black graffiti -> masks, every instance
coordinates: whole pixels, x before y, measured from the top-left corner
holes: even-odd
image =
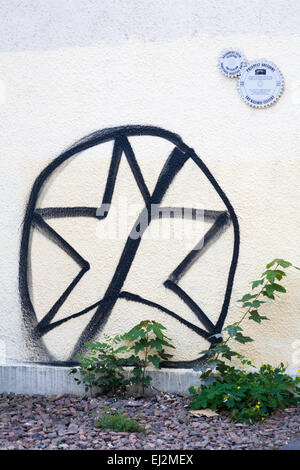
[[[229,200],[207,167],[191,148],[184,144],[178,135],[153,126],[124,126],[95,132],[80,140],[50,163],[40,174],[35,181],[31,191],[24,219],[20,253],[19,280],[19,288],[24,322],[28,337],[34,349],[36,362],[53,362],[58,363],[44,345],[42,337],[55,328],[96,308],[94,315],[80,336],[69,359],[69,364],[73,361],[76,354],[84,352],[84,344],[88,341],[92,341],[105,325],[118,299],[125,299],[129,302],[138,302],[162,311],[190,329],[213,345],[216,340],[213,335],[221,332],[228,310],[237,263],[239,250],[239,229],[237,217]],[[195,325],[163,306],[122,289],[124,283],[140,244],[144,232],[153,219],[167,217],[185,217],[196,218],[200,210],[195,208],[189,211],[184,208],[160,206],[164,196],[175,177],[188,160],[192,160],[207,178],[226,206],[226,211],[203,210],[204,220],[210,220],[214,222],[212,226],[194,249],[190,251],[164,282],[164,286],[182,299],[191,310],[202,327]],[[93,217],[101,220],[107,217],[114,190],[122,154],[127,158],[130,168],[145,202],[145,206],[136,221],[126,242],[114,274],[104,296],[95,303],[78,312],[55,322],[55,316],[70,294],[90,267],[88,262],[45,221],[49,219],[63,217]],[[114,141],[114,145],[104,193],[99,207],[58,207],[36,208],[38,197],[44,184],[54,170],[67,160],[82,151],[108,141]],[[41,231],[69,255],[79,265],[80,271],[44,317],[38,321],[30,296],[29,281],[29,261],[30,235],[33,228]],[[223,303],[217,322],[213,324],[206,314],[192,298],[177,284],[187,271],[203,254],[228,226],[231,222],[233,225],[234,239],[232,255]],[[142,135],[163,137],[174,144],[174,148],[164,164],[152,193],[149,192],[128,137]],[[192,361],[171,361],[162,365],[168,367],[191,367],[204,359],[199,357]],[[153,205],[159,206],[159,210],[152,212]]]

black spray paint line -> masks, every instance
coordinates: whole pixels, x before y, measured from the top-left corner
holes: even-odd
[[[55,304],[50,311],[36,327],[37,336],[41,336],[64,323],[77,317],[89,312],[100,304],[103,305],[105,301],[101,300],[77,313],[71,315],[59,321],[50,323],[56,313],[66,299],[67,296],[76,285],[87,270],[86,261],[81,258],[81,264],[83,269],[70,285],[67,291],[63,293],[61,298]],[[170,217],[174,216],[184,218],[188,217],[197,220],[202,216],[205,220],[218,219],[223,219],[227,212],[200,210],[187,208],[171,207],[161,207],[152,212],[152,218]],[[45,229],[47,227],[48,232],[52,233],[52,239],[62,240],[60,236],[39,217],[35,217],[34,220],[38,220],[40,224],[35,224]],[[197,317],[201,322],[201,317],[205,318],[204,323],[212,333],[214,326],[200,309],[196,306]],[[57,217],[61,217],[60,212],[57,213],[56,209],[66,209],[64,208],[54,208],[54,214],[50,213],[48,208],[43,211],[43,209],[35,212],[48,218]],[[213,238],[209,231],[205,236],[202,249],[197,248],[197,253],[203,253],[205,247],[207,249],[209,239]],[[169,310],[158,304],[152,303],[152,306],[172,315],[178,320],[182,318]],[[188,326],[195,331],[201,336],[201,329],[182,319],[182,323]],[[70,245],[66,244],[67,248],[67,253],[74,251]],[[135,302],[139,298],[145,305],[146,301],[135,294]],[[207,339],[210,335],[205,331],[203,337]],[[127,300],[133,300],[133,293],[131,297],[127,296]],[[95,213],[97,208],[91,208]],[[147,306],[150,305],[150,301],[147,301]],[[176,281],[170,277],[169,280]],[[120,294],[119,297],[126,297]],[[227,223],[229,219],[225,217]],[[64,244],[64,240],[60,245]],[[166,287],[169,287],[166,282]],[[78,253],[76,253],[75,260]],[[186,261],[184,260],[180,265]],[[178,292],[173,290],[174,293]],[[202,246],[202,242],[199,244]]]
[[[240,241],[240,234],[238,220],[234,210],[228,198],[215,179],[203,162],[196,154],[192,149],[190,156],[198,166],[203,172],[208,179],[216,190],[219,195],[227,208],[231,220],[233,224],[234,232],[234,242],[232,258],[228,276],[227,284],[222,310],[216,325],[216,333],[220,333],[223,327],[225,321],[229,306],[232,291],[233,283],[238,261]]]
[[[43,335],[55,328],[66,322],[79,317],[87,313],[88,313],[99,305],[104,303],[104,299],[101,299],[93,304],[78,312],[70,315],[62,319],[55,322],[49,323],[43,327],[42,335]]]
[[[116,139],[115,141],[109,170],[108,175],[101,206],[95,210],[95,214],[94,216],[100,219],[104,218],[108,215],[108,211],[106,209],[107,205],[111,204],[112,199],[115,186],[116,180],[123,151],[122,143],[120,139]]]
[[[184,275],[199,258],[206,252],[208,248],[224,231],[228,226],[230,222],[227,212],[222,212],[216,219],[213,225],[207,232],[204,236],[190,252],[181,262],[177,267],[170,275],[168,279],[173,282],[177,284]]]
[[[164,207],[158,206],[153,209],[151,206],[152,216],[152,220],[168,217],[173,213],[175,218],[181,218],[195,220],[202,220],[207,221],[216,220],[225,211],[220,211],[185,207],[171,206]],[[105,205],[105,206],[111,202],[102,202],[100,208],[96,207],[87,207],[83,206],[77,207],[56,207],[38,208],[35,210],[35,214],[39,214],[45,219],[72,217],[83,217],[100,218],[96,211],[101,212],[101,208]],[[230,220],[228,217],[228,221],[230,224]]]
[[[135,155],[129,142],[127,138],[123,137],[122,141],[122,145],[130,167],[136,181],[139,189],[144,199],[146,205],[150,204],[150,193],[148,189],[144,180],[143,176],[136,159]]]
[[[35,214],[39,214],[45,219],[61,218],[70,217],[87,217],[100,218],[97,215],[97,210],[100,208],[92,207],[50,207],[46,208],[39,208],[35,210]]]
[[[203,311],[193,300],[188,294],[175,283],[169,280],[164,282],[164,286],[172,291],[190,308],[192,312],[194,312],[198,320],[205,326],[207,330],[211,335],[215,333],[215,327],[214,325]]]
[[[141,297],[141,296],[125,291],[121,291],[119,298],[123,298],[127,300],[143,304],[152,307],[161,311],[165,313],[175,319],[195,332],[200,336],[208,340],[211,335],[206,331],[202,329],[190,322],[181,317],[174,312],[166,308],[161,305]]]
[[[37,227],[44,233],[61,248],[76,262],[81,266],[81,270],[54,304],[49,311],[37,325],[34,331],[34,336],[38,338],[45,333],[45,329],[56,315],[58,311],[86,272],[90,269],[89,263],[81,257],[79,253],[67,242],[51,227],[44,221],[40,215],[35,214],[33,220],[33,224]]]
[[[125,126],[97,131],[80,140],[50,163],[40,174],[36,179],[32,188],[27,206],[23,224],[23,229],[20,250],[19,275],[19,288],[25,331],[27,336],[27,340],[35,356],[34,360],[46,359],[50,356],[41,340],[34,339],[34,330],[37,324],[37,319],[35,311],[31,301],[29,289],[28,266],[28,254],[30,247],[30,240],[31,226],[37,201],[41,188],[53,171],[70,158],[79,153],[98,144],[117,139],[121,135],[138,135],[140,134],[161,136],[162,131],[165,138],[174,143],[181,139],[174,134],[151,126]],[[186,146],[181,142],[182,147]]]
[[[228,222],[227,213],[223,211],[201,210],[182,207],[163,207],[155,206],[155,210],[151,210],[152,219],[170,217],[190,218],[194,220],[198,220],[202,218],[206,221],[224,219]],[[57,304],[50,311],[37,326],[38,336],[42,336],[58,326],[77,317],[89,312],[97,306],[101,304],[103,306],[105,302],[101,300],[77,313],[68,316],[60,321],[49,323],[52,320],[66,298],[65,292]],[[66,209],[78,209],[76,208],[53,208],[54,213],[51,212],[51,208],[36,210],[35,214],[43,215],[46,218],[62,217],[62,211]],[[39,220],[39,226],[44,228],[43,233],[47,232],[52,234],[52,239],[60,241],[59,245],[62,247],[64,243],[63,239],[39,217],[35,217],[34,220]],[[195,309],[198,320],[204,319],[204,323],[212,333],[214,326],[199,307],[193,301],[190,308]],[[206,250],[209,244],[209,240],[213,238],[209,230],[204,239],[202,247],[202,240],[199,244],[202,248],[197,248],[196,256],[198,252],[202,254],[204,250],[204,245]],[[70,293],[70,289],[75,288],[77,282],[77,276],[70,286],[68,294]],[[160,305],[153,303],[153,306],[159,307],[162,311],[171,312]],[[97,219],[96,212],[97,208],[80,208],[80,210],[84,209],[92,209],[93,214]],[[82,257],[80,265],[86,269],[85,265],[86,261]],[[74,250],[66,243],[67,249],[67,253]],[[181,290],[170,289],[178,295]],[[177,319],[182,317],[180,317],[173,312],[173,317]],[[78,274],[80,280],[85,271]],[[207,338],[210,336],[207,332],[203,337]],[[170,288],[169,284],[165,283],[166,288]],[[201,329],[197,328],[198,335]],[[139,297],[135,295],[135,301]],[[169,277],[169,280],[176,281]],[[184,259],[180,266],[186,260]],[[185,302],[187,297],[185,293]],[[92,212],[88,210],[88,213]],[[79,255],[75,252],[78,257]]]
[[[140,231],[140,237],[133,239],[129,236],[112,280],[103,299],[92,305],[97,306],[97,311],[77,342],[73,355],[77,352],[82,352],[84,342],[93,339],[103,328],[117,300],[121,295],[121,290],[138,248],[143,233],[151,221],[151,204],[160,204],[173,179],[180,170],[187,159],[191,158],[198,166],[202,172],[208,179],[226,206],[230,218],[234,226],[234,246],[223,305],[217,324],[214,326],[193,300],[173,282],[167,280],[165,285],[179,295],[194,312],[201,322],[205,322],[209,333],[217,333],[221,329],[227,314],[238,257],[239,245],[239,230],[236,215],[227,197],[200,158],[196,155],[194,151],[184,144],[178,135],[152,126],[125,126],[95,132],[76,143],[53,161],[43,170],[34,183],[29,199],[24,220],[20,254],[19,286],[24,320],[27,332],[35,346],[37,353],[36,360],[50,356],[45,347],[35,335],[38,323],[30,297],[28,282],[28,254],[31,228],[37,220],[36,215],[47,218],[76,216],[104,218],[108,212],[100,211],[100,216],[96,208],[84,207],[46,208],[42,209],[36,208],[37,200],[42,186],[55,169],[62,163],[84,150],[99,144],[112,140],[114,141],[114,148],[106,186],[101,206],[111,203],[121,156],[124,151],[132,172],[146,203],[145,207],[131,232],[132,236]],[[129,136],[149,135],[160,137],[168,140],[174,144],[175,148],[163,168],[151,197],[144,181],[131,146],[128,141]],[[194,361],[179,361],[175,363],[167,363],[172,367],[190,367],[203,358],[199,358]],[[204,211],[204,217],[216,220],[220,215],[220,211]],[[49,323],[49,316],[47,322],[41,323],[44,327],[44,331],[56,323],[57,327],[61,322]],[[62,246],[62,238],[53,238],[53,234],[49,230],[47,234],[54,241]],[[88,306],[79,315],[91,310]],[[63,320],[75,318],[76,313]],[[69,286],[65,295],[69,295],[71,287]],[[57,302],[64,301],[64,294]],[[201,209],[192,209],[195,213]],[[65,248],[71,246],[66,242]],[[145,219],[148,219],[145,227]],[[82,266],[83,271],[87,268]],[[76,283],[76,277],[73,282]]]
[[[97,334],[102,331],[117,300],[133,261],[141,241],[143,233],[151,222],[151,204],[159,204],[164,194],[163,188],[168,187],[175,176],[180,170],[189,157],[176,148],[171,153],[166,162],[159,176],[152,195],[145,207],[142,211],[134,225],[128,238],[113,277],[103,298],[111,301],[104,306],[100,305],[93,317],[81,335],[73,351],[72,357],[80,352],[87,341],[91,341]],[[147,218],[147,223],[144,222]],[[138,237],[135,236],[139,233]]]

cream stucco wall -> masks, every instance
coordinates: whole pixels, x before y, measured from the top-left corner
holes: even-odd
[[[300,31],[276,31],[276,19],[272,30],[259,35],[257,30],[221,31],[217,34],[200,27],[193,34],[185,29],[180,36],[148,38],[132,35],[127,39],[94,40],[82,45],[60,43],[49,50],[39,50],[35,47],[13,51],[11,46],[1,53],[1,210],[2,219],[1,242],[1,297],[0,336],[3,360],[14,361],[34,360],[23,330],[21,309],[18,294],[18,256],[24,211],[32,184],[44,167],[73,142],[95,130],[127,124],[150,124],[175,132],[201,157],[231,201],[239,220],[241,236],[240,253],[227,323],[239,318],[239,307],[236,301],[249,287],[249,282],[262,272],[264,265],[274,257],[282,257],[300,265],[299,248],[299,172],[300,64],[297,56],[300,45]],[[96,221],[83,218],[78,220],[53,219],[50,224],[94,264],[57,316],[57,320],[96,301],[104,293],[125,241],[100,239]],[[285,282],[288,292],[276,305],[266,305],[265,312],[273,320],[262,326],[251,324],[247,332],[256,339],[246,350],[258,361],[278,362],[283,360],[294,367],[299,367],[300,357],[295,361],[295,342],[300,341],[299,275],[292,271]],[[258,110],[248,107],[238,95],[236,81],[222,77],[216,66],[219,51],[228,46],[236,46],[243,50],[249,60],[264,57],[278,65],[285,79],[285,90],[279,101],[270,109]],[[76,157],[51,177],[40,201],[43,207],[63,205],[95,205],[104,186],[112,146],[107,142],[101,150],[94,148]],[[195,319],[182,302],[163,287],[162,282],[192,246],[195,240],[181,243],[179,251],[177,242],[144,240],[124,287],[174,310],[191,322]],[[79,268],[38,232],[32,237],[32,299],[40,315],[45,314],[61,288],[77,274]],[[224,295],[224,270],[229,263],[233,240],[231,227],[183,278],[182,285],[214,319]],[[187,328],[162,313],[141,305],[119,300],[105,327],[105,332],[120,333],[144,318],[155,318],[165,324],[177,348],[175,360],[193,360],[207,344]],[[201,174],[196,172],[188,163],[170,188],[163,205],[199,204],[203,209],[220,209],[224,207]],[[56,359],[66,360],[79,334],[92,316],[91,312],[49,332],[43,339]],[[166,144],[140,143],[136,137],[137,155],[146,181],[151,187],[171,147]],[[140,203],[141,197],[130,175],[128,164],[122,162],[116,186],[115,201],[125,192],[129,202]],[[49,267],[56,255],[58,260],[54,270],[50,272]]]

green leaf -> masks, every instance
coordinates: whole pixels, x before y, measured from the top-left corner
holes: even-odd
[[[261,306],[259,305],[266,303],[265,301],[255,300],[252,302],[252,306],[255,308],[257,308]]]
[[[160,341],[161,344],[167,346],[169,348],[177,349],[176,348],[173,344],[172,344],[164,340]]]
[[[199,354],[207,355],[208,357],[212,357],[221,352],[221,346],[215,346],[207,350],[201,350]]]
[[[240,302],[245,302],[251,299],[256,297],[256,295],[249,294],[245,294],[240,300],[237,301]]]
[[[161,326],[163,326],[158,323],[154,323],[153,326],[153,331],[157,337],[158,338],[161,340],[163,339],[163,335],[161,331]]]
[[[153,322],[153,325],[155,325],[161,330],[166,330],[166,327],[161,324],[158,322]]]
[[[274,283],[275,279],[281,280],[282,278],[282,277],[286,276],[286,273],[284,271],[280,270],[266,270],[262,275],[266,276],[268,280],[270,283]]]
[[[131,348],[137,355],[141,350],[142,352],[145,348],[145,343],[140,341],[138,342],[136,342]]]
[[[276,258],[277,259],[274,259],[271,263],[267,264],[267,266],[265,267],[269,268],[271,267],[276,263],[281,266],[281,267],[286,268],[293,265],[289,262],[285,260]]]
[[[242,331],[242,328],[240,326],[234,325],[228,325],[224,330],[228,332],[229,336],[232,337],[236,336],[236,335],[238,331]]]
[[[264,281],[265,280],[261,279],[259,280],[253,281],[252,284],[252,289],[254,289],[260,285],[262,285]]]
[[[155,355],[149,355],[148,357],[148,361],[152,363],[156,368],[159,368],[160,366],[161,358],[159,356]]]
[[[149,343],[150,347],[153,349],[155,349],[159,351],[162,351],[162,342],[160,340],[156,339],[151,339]]]
[[[274,260],[266,265],[266,268],[271,268],[276,262],[275,258]]]
[[[231,360],[231,358],[235,356],[239,356],[239,353],[236,352],[229,349],[227,351],[223,352],[222,351],[222,356],[227,359],[230,360]]]
[[[148,376],[145,376],[145,377],[141,379],[141,382],[144,388],[149,387],[150,384],[152,380],[152,377]]]
[[[244,343],[255,341],[251,338],[243,335],[242,333],[238,332],[235,337],[235,340],[243,344],[246,344]]]
[[[282,286],[278,284],[274,283],[273,282],[272,286],[275,291],[281,292],[285,293],[286,291],[286,289]]]
[[[113,352],[116,354],[117,354],[128,351],[128,347],[126,346],[122,346],[118,348]]]
[[[160,356],[163,360],[169,360],[172,356],[173,358],[173,355],[165,353],[166,352],[162,352],[161,351]]]
[[[134,328],[124,335],[124,339],[128,341],[134,341],[140,337],[144,337],[145,336],[145,332],[144,331],[139,329],[136,327],[134,327]]]
[[[262,320],[270,320],[265,316],[261,316],[258,312],[257,310],[252,310],[248,313],[250,313],[249,319],[254,321],[258,323],[261,323]]]
[[[243,307],[245,307],[249,306],[255,308],[261,307],[259,306],[264,303],[266,302],[264,301],[255,300],[252,302],[245,302],[243,305]]]
[[[273,293],[274,291],[273,284],[269,284],[267,285],[266,285],[263,292],[261,293],[265,296],[269,298],[274,300],[275,298]]]

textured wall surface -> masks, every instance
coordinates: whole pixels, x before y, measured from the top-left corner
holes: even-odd
[[[55,49],[61,47],[79,46],[81,47],[90,45],[94,42],[105,41],[115,42],[124,41],[131,37],[149,40],[174,39],[184,36],[191,37],[199,33],[212,35],[253,34],[283,35],[299,33],[300,21],[300,3],[296,0],[165,0],[161,1],[157,0],[52,0],[48,2],[41,0],[12,0],[0,3],[1,33],[0,51]]]
[[[24,328],[18,290],[18,261],[23,218],[30,191],[35,179],[45,166],[75,141],[96,130],[115,126],[136,124],[157,126],[179,134],[185,143],[194,149],[210,170],[230,200],[238,217],[241,235],[240,254],[227,321],[231,323],[241,315],[236,301],[249,287],[249,282],[260,274],[265,264],[274,257],[283,257],[299,265],[299,172],[300,64],[297,58],[300,45],[299,2],[241,2],[165,2],[157,9],[157,2],[107,2],[79,1],[44,2],[14,1],[0,6],[1,28],[0,122],[1,160],[1,276],[0,353],[2,360],[15,361],[34,360]],[[52,227],[74,244],[80,253],[95,263],[54,320],[60,319],[99,300],[118,260],[125,241],[102,240],[95,222],[85,219],[51,220]],[[40,207],[71,205],[95,205],[103,191],[111,149],[108,142],[105,150],[93,149],[79,155],[52,175],[43,193]],[[299,279],[292,271],[285,283],[288,293],[275,305],[266,305],[265,312],[272,320],[263,326],[252,324],[247,332],[257,340],[247,349],[257,361],[286,362],[292,365],[295,342],[300,340]],[[220,51],[229,45],[243,49],[248,60],[264,57],[274,62],[280,69],[285,79],[285,90],[279,101],[271,108],[260,110],[249,108],[238,95],[236,80],[223,77],[216,66]],[[196,240],[180,246],[173,242],[145,240],[126,280],[126,289],[163,304],[189,321],[196,321],[180,299],[171,296],[161,284]],[[232,226],[226,231],[182,279],[182,286],[214,320],[224,297],[224,273],[228,268],[233,242]],[[62,254],[38,232],[32,235],[30,275],[32,299],[41,319],[59,293],[78,272],[76,265],[66,256],[55,259]],[[166,325],[177,347],[176,360],[192,360],[207,345],[204,340],[161,312],[120,299],[105,326],[105,332],[120,332],[146,317],[157,318]],[[164,204],[197,205],[204,209],[225,210],[203,177],[188,164],[171,185]],[[53,330],[42,338],[56,360],[66,360],[86,322],[93,315],[89,313]],[[170,148],[139,143],[137,156],[146,181],[153,183]],[[129,200],[140,203],[140,197],[128,166],[122,162],[116,185],[116,197],[125,193]]]

